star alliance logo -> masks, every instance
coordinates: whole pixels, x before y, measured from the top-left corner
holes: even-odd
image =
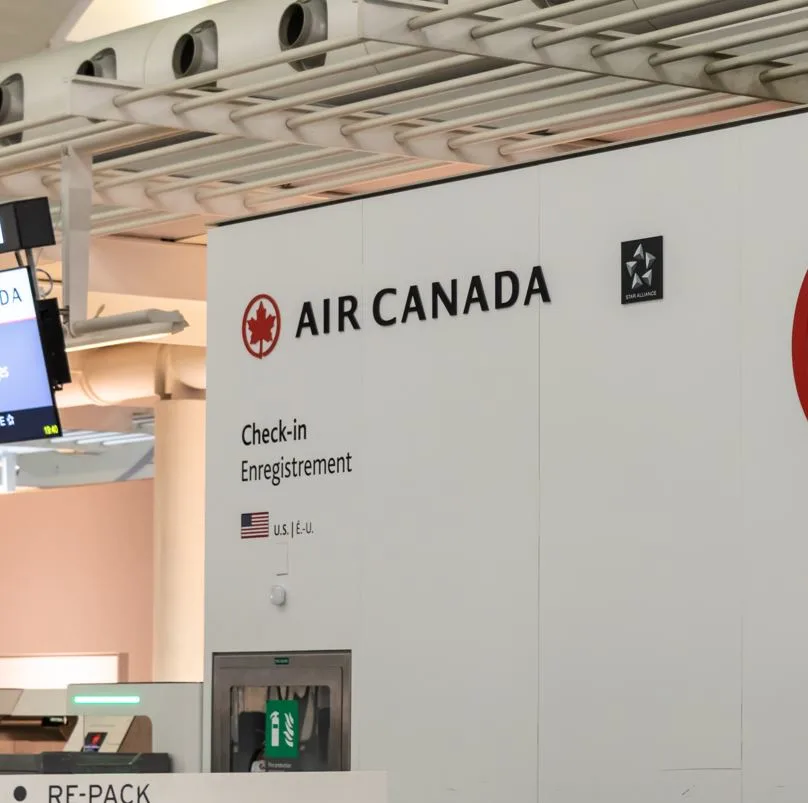
[[[621,246],[621,302],[625,304],[651,300],[660,300],[663,296],[663,238],[659,236],[623,242]]]
[[[632,290],[645,285],[650,287],[653,283],[653,265],[656,261],[656,257],[649,251],[646,251],[643,244],[639,244],[634,254],[634,258],[626,263],[626,268],[631,278],[631,284]]]

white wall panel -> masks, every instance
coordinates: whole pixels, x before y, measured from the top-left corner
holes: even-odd
[[[361,352],[338,338],[294,339],[297,313],[303,300],[322,298],[361,285],[361,207],[351,204],[327,210],[312,210],[303,215],[241,224],[209,238],[210,332],[207,447],[206,600],[206,652],[352,649],[355,645],[360,605],[359,561],[361,531],[355,514],[361,491],[361,460],[356,460],[357,471],[320,482],[315,479],[288,480],[273,488],[269,482],[242,483],[240,471],[241,459],[273,461],[281,456],[310,457],[347,450],[360,451]],[[257,294],[270,293],[282,310],[281,341],[269,358],[258,360],[247,353],[240,335],[245,304]],[[306,443],[247,448],[241,446],[241,427],[252,421],[269,426],[296,418],[308,426],[309,437]],[[316,530],[316,538],[240,540],[240,514],[269,511],[271,529],[293,520],[310,520]],[[279,609],[269,603],[270,587],[279,582],[288,590],[288,605]],[[362,738],[357,732],[352,743],[356,750]],[[207,752],[210,740],[207,732],[202,742]]]
[[[666,801],[672,774],[691,769],[741,768],[740,377],[739,230],[736,166],[737,150],[722,135],[675,141],[547,166],[543,172],[542,259],[557,272],[555,313],[542,317],[541,430],[541,495],[540,788],[547,803],[572,803],[583,796],[624,803]],[[662,301],[620,306],[620,241],[664,235],[665,295]],[[707,193],[721,216],[695,212]],[[678,793],[684,793],[691,781],[683,778]],[[680,169],[696,161],[698,170]]]
[[[352,751],[355,767],[390,769],[394,801],[487,801],[492,788],[503,790],[515,802],[536,798],[538,599],[538,342],[540,301],[494,311],[494,273],[510,269],[521,276],[521,299],[539,254],[538,175],[534,170],[477,179],[473,194],[465,183],[248,223],[213,233],[210,254],[211,321],[208,478],[210,522],[207,529],[207,651],[352,649],[353,653]],[[245,422],[295,417],[310,427],[306,446],[286,444],[287,455],[353,452],[356,471],[349,476],[250,485],[240,482],[238,462],[252,451],[239,446],[240,428]],[[385,312],[401,314],[409,284],[420,284],[428,308],[432,282],[457,280],[461,307],[472,275],[483,275],[491,310],[414,321],[385,328],[372,324],[372,297],[381,287],[396,286],[399,295],[385,303]],[[306,301],[347,293],[360,295],[362,330],[295,339],[298,309]],[[273,295],[284,315],[280,343],[269,357],[259,361],[246,354],[239,333],[244,304],[261,291]],[[316,533],[308,539],[239,541],[238,514],[268,509],[272,521],[311,520]],[[289,595],[285,610],[271,609],[267,592],[274,581],[286,585]],[[288,555],[288,576],[275,577],[280,555]]]
[[[808,156],[804,148],[808,119],[802,115],[739,129],[742,159],[738,170],[742,178],[743,373],[744,589],[744,776],[746,801],[803,802],[808,794],[808,776],[805,769],[805,724],[808,717],[808,650],[805,637],[805,614],[808,604],[805,486],[808,475],[808,425],[795,392],[789,344],[797,295],[808,265],[808,237],[803,202],[808,174]]]
[[[209,361],[214,372],[209,393],[208,497],[213,520],[207,526],[208,576],[206,626],[217,651],[255,650],[344,649],[357,630],[358,566],[355,555],[361,536],[355,517],[361,470],[324,481],[288,479],[275,488],[268,482],[242,483],[240,476],[241,459],[274,461],[282,456],[312,457],[349,450],[360,451],[360,351],[339,338],[294,339],[296,317],[302,301],[319,298],[361,285],[361,209],[353,204],[326,210],[313,210],[303,215],[249,223],[229,230],[236,238],[212,238],[210,260],[210,290],[220,333],[210,345]],[[268,359],[258,360],[248,354],[241,341],[241,321],[246,303],[258,293],[270,293],[282,311],[281,343]],[[269,510],[272,526],[299,519],[312,521],[317,538],[303,539],[239,540],[239,514]],[[245,448],[241,445],[241,427],[250,422],[271,426],[296,419],[309,427],[305,443]],[[288,562],[290,571],[284,582],[289,593],[287,609],[277,610],[268,605],[269,588]]]
[[[538,320],[549,308],[536,304],[365,332],[364,411],[368,453],[362,607],[363,650],[356,657],[356,688],[363,701],[353,725],[363,734],[362,766],[389,769],[394,800],[433,803],[458,799],[472,803],[488,803],[492,789],[512,802],[536,800],[538,592]],[[537,171],[528,170],[375,199],[364,203],[364,258],[367,286],[382,287],[457,277],[462,289],[471,276],[511,268],[526,278],[539,255],[539,200]]]
[[[211,234],[208,409],[207,652],[346,649],[353,651],[352,743],[354,768],[390,770],[392,803],[487,803],[496,796],[512,803],[728,803],[806,800],[803,724],[808,713],[808,656],[801,631],[808,595],[803,490],[808,470],[808,424],[799,406],[791,372],[791,323],[798,289],[808,266],[808,234],[800,204],[808,174],[808,118],[802,115],[226,227]],[[511,268],[524,276],[541,261],[553,302],[382,328],[371,323],[373,294],[385,285],[397,287],[399,310],[409,284],[423,286]],[[296,417],[310,428],[307,442],[284,448],[288,457],[353,453],[353,474],[272,485],[241,483],[238,463],[258,451],[240,446],[240,426]],[[621,240],[664,236],[664,300],[620,305]],[[301,304],[346,293],[360,296],[363,329],[321,337],[293,337]],[[281,343],[265,361],[250,358],[241,341],[240,324],[246,301],[263,291],[274,296],[284,314]],[[269,509],[273,523],[301,518],[316,529],[311,538],[239,540],[239,513]],[[268,591],[281,572],[290,597],[283,611],[269,606]]]

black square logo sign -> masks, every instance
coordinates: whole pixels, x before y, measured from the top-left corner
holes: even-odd
[[[663,255],[663,236],[656,236],[630,241],[626,241],[621,244],[621,303],[626,304],[662,299],[664,274]]]

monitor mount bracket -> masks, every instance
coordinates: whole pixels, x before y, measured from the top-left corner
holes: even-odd
[[[68,334],[73,336],[72,321],[85,321],[87,316],[93,195],[92,155],[85,151],[80,151],[70,146],[65,146],[62,151],[61,166],[61,212],[63,301],[65,324]]]

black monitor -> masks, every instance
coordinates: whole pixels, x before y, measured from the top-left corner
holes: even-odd
[[[0,253],[31,250],[55,244],[55,239],[48,199],[43,197],[0,204]]]
[[[61,436],[61,425],[47,368],[43,347],[39,316],[31,276],[27,267],[0,271],[0,444]]]
[[[66,351],[66,344],[59,305],[57,299],[47,298],[38,300],[38,308],[43,347],[46,365],[52,387],[58,391],[71,382],[71,375],[69,363]]]

